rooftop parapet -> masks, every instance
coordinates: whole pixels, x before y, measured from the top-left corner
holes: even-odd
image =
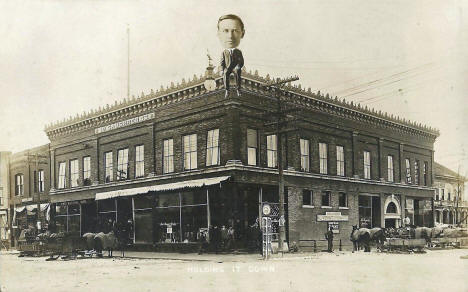
[[[194,75],[187,80],[183,79],[177,83],[171,82],[170,86],[162,87],[158,90],[151,89],[149,95],[142,92],[139,97],[132,96],[130,99],[124,98],[120,102],[116,101],[112,106],[108,104],[95,110],[91,110],[63,120],[50,124],[46,125],[45,130],[48,135],[59,130],[79,124],[92,124],[93,121],[99,121],[105,116],[112,116],[119,112],[132,111],[148,106],[155,107],[155,103],[163,103],[171,98],[183,99],[207,92],[203,87],[203,83],[207,77]],[[299,85],[285,84],[284,89],[288,92],[311,98],[332,105],[350,110],[354,112],[370,116],[401,126],[407,127],[424,132],[436,137],[440,135],[439,130],[414,121],[412,121],[377,110],[362,105],[353,101],[349,101],[335,97],[319,92],[312,92],[310,87],[306,89]],[[242,76],[243,82],[255,81],[261,84],[265,84],[275,79],[268,74],[264,77],[259,75],[257,70],[247,72],[244,66],[244,71]],[[212,76],[216,79],[218,87],[222,85],[220,72],[218,72]]]

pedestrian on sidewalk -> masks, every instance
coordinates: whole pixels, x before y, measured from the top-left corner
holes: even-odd
[[[328,230],[325,234],[325,238],[328,242],[328,251],[329,253],[333,252],[333,236],[334,238],[333,231],[333,227],[330,226]]]

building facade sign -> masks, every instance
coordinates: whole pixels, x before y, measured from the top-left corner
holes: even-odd
[[[414,200],[412,199],[406,198],[406,208],[409,209],[414,209]]]
[[[95,134],[99,134],[105,132],[120,128],[139,123],[155,118],[155,113],[149,113],[144,115],[133,118],[123,121],[101,127],[95,129]]]
[[[326,221],[349,221],[348,216],[349,215],[342,215],[341,212],[326,212],[326,214],[324,215],[317,215],[317,221],[321,222]]]

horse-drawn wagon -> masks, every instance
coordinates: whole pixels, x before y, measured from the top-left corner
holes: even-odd
[[[20,256],[50,256],[49,260],[55,260],[61,256],[65,259],[75,258],[80,251],[85,249],[86,244],[79,234],[62,232],[58,233],[42,233],[36,236],[32,233],[25,232],[25,234],[18,242],[18,249],[20,252]]]
[[[389,252],[399,252],[397,251],[404,252],[423,252],[426,245],[426,240],[424,239],[408,238],[387,238],[387,239],[384,245],[384,249],[385,249]]]

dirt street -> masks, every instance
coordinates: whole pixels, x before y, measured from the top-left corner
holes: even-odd
[[[258,255],[181,255],[178,260],[176,255],[171,257],[163,254],[152,254],[153,259],[120,258],[108,259],[88,259],[48,262],[43,258],[18,258],[16,254],[0,254],[0,280],[1,292],[64,291],[242,291],[468,291],[468,260],[459,257],[468,255],[468,250],[445,250],[443,251],[429,251],[425,254],[383,254],[375,252],[368,254],[362,253],[338,252],[334,254],[292,254],[266,261],[261,260]]]

